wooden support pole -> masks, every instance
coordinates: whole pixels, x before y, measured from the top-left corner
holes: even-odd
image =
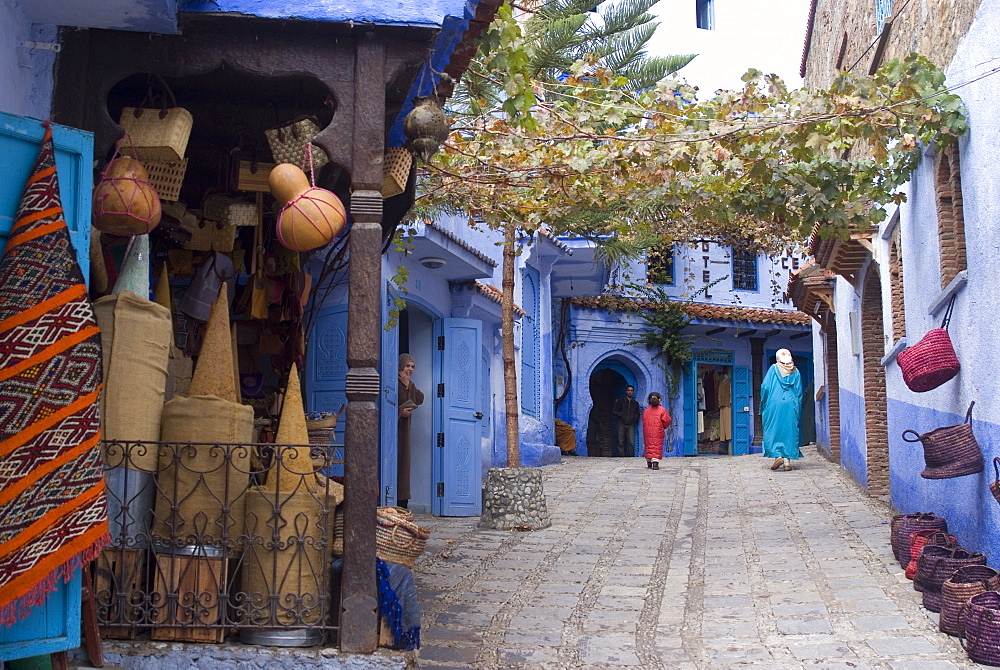
[[[378,503],[379,425],[378,415],[380,338],[381,234],[382,200],[380,191],[383,171],[385,93],[383,79],[385,64],[385,44],[371,32],[356,41],[354,114],[353,163],[351,209],[352,225],[349,241],[348,313],[345,454],[345,517],[344,568],[342,581],[341,648],[344,652],[369,653],[376,651],[378,640],[378,616],[375,544],[376,510]]]

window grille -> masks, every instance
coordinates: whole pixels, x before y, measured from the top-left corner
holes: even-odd
[[[733,290],[758,291],[757,255],[756,252],[732,249],[732,264],[733,286]]]
[[[674,264],[674,249],[673,244],[661,244],[653,247],[647,252],[647,278],[650,283],[660,285],[675,285]]]
[[[892,15],[893,7],[893,0],[875,0],[875,11],[876,27],[877,31],[881,32],[884,22]]]

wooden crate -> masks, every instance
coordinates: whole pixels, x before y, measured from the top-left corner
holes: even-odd
[[[109,639],[134,639],[139,627],[136,622],[142,622],[142,612],[130,612],[127,603],[133,596],[144,592],[146,583],[146,550],[133,548],[107,548],[101,552],[94,564],[94,594],[99,606],[107,606],[106,624],[100,626],[101,637]]]
[[[227,635],[227,629],[208,627],[221,622],[223,615],[224,602],[220,603],[219,596],[226,592],[228,583],[228,559],[223,557],[211,557],[157,553],[154,579],[153,604],[159,608],[153,615],[154,625],[150,634],[151,639],[160,640],[221,643]],[[185,606],[196,605],[200,608],[202,614],[196,617],[185,610]],[[169,624],[186,624],[176,626]]]

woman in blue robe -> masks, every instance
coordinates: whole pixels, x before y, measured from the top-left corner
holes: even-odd
[[[800,423],[802,404],[802,385],[801,376],[794,364],[791,353],[786,349],[780,349],[776,355],[777,362],[770,367],[761,385],[760,402],[760,413],[763,418],[763,456],[775,458],[770,470],[782,468],[786,471],[793,470],[790,461],[801,458],[800,445]]]

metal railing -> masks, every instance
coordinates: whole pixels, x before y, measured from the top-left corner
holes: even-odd
[[[323,474],[342,462],[334,459],[335,446],[317,445],[186,443],[106,441],[102,443],[108,492],[108,512],[112,543],[93,564],[98,620],[105,638],[131,639],[148,632],[150,639],[217,642],[236,631],[244,642],[296,646],[320,644],[338,629],[331,559],[342,548],[343,531],[336,518],[336,507],[343,498],[343,487]]]

